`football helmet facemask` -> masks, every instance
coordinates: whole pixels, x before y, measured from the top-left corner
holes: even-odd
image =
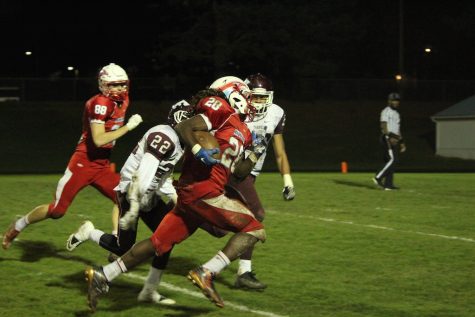
[[[247,76],[244,82],[247,84],[251,91],[251,103],[254,107],[256,111],[255,120],[261,119],[266,115],[268,108],[273,102],[273,85],[270,79],[259,73]]]
[[[111,64],[105,66],[99,71],[98,78],[98,82],[99,90],[106,96],[116,101],[123,101],[127,97],[129,89],[129,79],[127,74],[123,68],[113,63],[109,63]]]
[[[247,116],[247,119],[251,121],[254,117],[255,113],[255,109],[250,100],[251,93],[249,88],[245,82],[241,79],[237,77],[231,76],[226,76],[218,79],[213,82],[210,86],[210,88],[222,91],[225,95],[230,105],[234,108],[237,113]]]

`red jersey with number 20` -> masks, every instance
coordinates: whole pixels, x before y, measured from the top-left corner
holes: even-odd
[[[215,197],[221,195],[224,191],[224,186],[228,181],[236,159],[252,141],[251,133],[246,124],[241,121],[240,117],[228,103],[227,101],[217,96],[203,98],[196,106],[196,113],[202,116],[208,126],[208,130],[213,133],[219,144],[221,159],[219,163],[209,167],[205,165],[200,161],[195,158],[188,148],[185,154],[181,176],[179,180],[178,187],[184,190],[180,193],[188,198],[183,197],[185,202],[190,202],[198,199]]]
[[[121,103],[115,101],[101,94],[97,94],[89,99],[86,103],[83,115],[83,129],[81,137],[76,148],[76,152],[81,152],[86,153],[90,161],[101,160],[108,160],[110,157],[112,149],[115,145],[115,141],[111,142],[100,147],[95,146],[91,134],[90,123],[101,123],[105,125],[105,131],[108,132],[116,130],[124,125],[126,111],[129,105],[129,99],[128,97]]]

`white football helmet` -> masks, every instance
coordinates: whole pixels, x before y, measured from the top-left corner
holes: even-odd
[[[268,108],[273,102],[273,87],[272,82],[268,78],[261,74],[257,73],[249,76],[244,81],[248,86],[251,90],[251,103],[256,110],[255,120],[260,120],[266,115]]]
[[[113,63],[109,63],[111,64],[105,66],[99,71],[98,78],[98,82],[99,90],[106,96],[116,101],[123,101],[128,94],[129,86],[129,79],[127,74],[123,68]]]
[[[226,76],[218,79],[213,82],[210,86],[210,88],[222,91],[225,95],[230,105],[234,108],[237,113],[246,115],[251,121],[254,116],[255,110],[253,106],[251,105],[250,100],[251,93],[249,88],[243,80],[237,77],[231,76]]]

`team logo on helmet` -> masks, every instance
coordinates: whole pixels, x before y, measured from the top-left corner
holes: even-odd
[[[174,127],[179,123],[193,116],[194,114],[194,109],[187,101],[183,100],[181,100],[173,105],[170,110],[168,115],[167,122],[170,126]]]

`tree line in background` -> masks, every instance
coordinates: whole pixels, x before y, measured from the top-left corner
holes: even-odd
[[[18,2],[5,2],[2,7],[0,24],[8,31],[4,35],[5,48],[0,52],[1,77],[9,76],[42,77],[53,75],[61,77],[78,76],[73,72],[67,72],[64,66],[72,64],[78,69],[80,77],[94,76],[99,67],[112,61],[124,65],[132,76],[139,77],[159,76],[164,80],[181,81],[181,77],[201,77],[207,82],[225,73],[242,76],[259,71],[273,78],[373,78],[384,79],[393,78],[400,70],[400,58],[404,61],[404,70],[408,77],[420,79],[473,79],[475,67],[470,58],[475,55],[475,46],[471,45],[475,39],[475,1],[465,0],[441,3],[425,0],[412,1],[376,0],[262,0],[258,1],[204,0],[145,0],[121,5],[112,5],[107,1],[93,3],[59,3],[52,1],[34,3]],[[26,48],[33,50],[32,58],[21,56],[24,60],[17,60]],[[403,53],[398,53],[402,33]],[[424,47],[431,47],[431,54],[424,54]],[[44,13],[37,16],[38,10]]]

